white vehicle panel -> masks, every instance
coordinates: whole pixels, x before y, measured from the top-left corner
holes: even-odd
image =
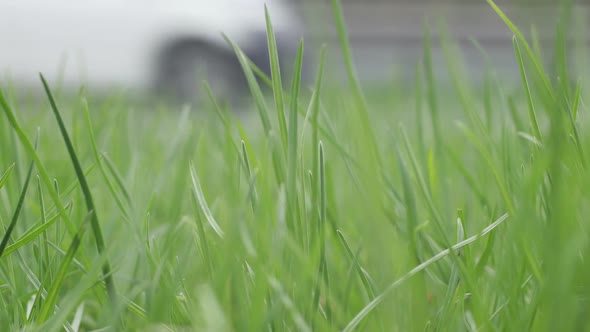
[[[220,33],[224,33],[241,45],[247,45],[255,32],[263,32],[265,28],[264,13],[264,0],[173,0],[167,1],[145,0],[89,0],[85,1],[65,0],[0,0],[0,11],[2,15],[0,22],[0,79],[8,78],[17,83],[38,82],[38,73],[42,71],[51,81],[60,77],[66,85],[88,84],[92,86],[108,86],[119,85],[143,88],[150,83],[156,55],[167,42],[176,38],[195,38],[227,47]],[[287,11],[282,8],[277,1],[268,4],[277,30],[286,29],[294,22]]]

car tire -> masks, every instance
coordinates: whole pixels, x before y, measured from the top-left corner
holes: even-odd
[[[163,54],[160,61],[157,83],[158,90],[167,97],[178,103],[199,103],[209,100],[203,82],[207,81],[215,97],[219,100],[223,100],[234,104],[243,98],[247,91],[247,83],[237,57],[231,51],[205,43],[197,42],[181,42],[169,48]]]

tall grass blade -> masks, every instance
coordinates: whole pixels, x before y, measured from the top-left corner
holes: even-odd
[[[287,195],[289,212],[288,214],[291,226],[295,231],[296,238],[298,237],[300,241],[303,241],[303,226],[299,217],[298,202],[298,192],[296,180],[297,180],[298,158],[298,102],[300,89],[303,52],[303,40],[299,45],[294,72],[294,76],[292,84],[291,101],[289,116],[287,148],[288,152],[287,161]]]
[[[313,179],[316,179],[312,185],[312,197],[313,211],[319,211],[320,191],[319,181],[318,183],[320,166],[319,159],[319,152],[315,150],[319,145],[320,140],[319,125],[320,102],[320,98],[323,79],[325,61],[326,51],[326,47],[323,45],[320,55],[320,61],[317,75],[315,89],[312,101],[313,107],[311,111],[312,125],[312,136],[311,145],[313,150],[312,157],[312,165]],[[313,213],[314,219],[315,222],[315,217],[319,217],[317,213]]]
[[[243,70],[256,105],[264,131],[267,137],[272,140],[274,135],[264,96],[260,87],[254,75],[251,67],[246,56],[236,43],[234,42],[228,37],[224,35],[225,40],[233,49],[238,58]],[[285,181],[285,157],[278,148],[278,146],[271,141],[271,149],[272,157],[276,179],[279,184]]]
[[[288,145],[287,132],[288,134],[284,106],[283,88],[280,69],[279,55],[276,42],[276,38],[273,27],[270,14],[266,3],[264,7],[265,12],[267,39],[269,54],[271,73],[272,87],[279,126],[281,138],[283,145],[283,149],[286,150]]]
[[[407,232],[410,249],[413,257],[412,261],[416,264],[419,264],[420,260],[419,250],[417,242],[416,230],[418,226],[418,214],[416,202],[412,184],[410,182],[410,175],[407,169],[407,167],[400,154],[399,150],[397,151],[397,158],[401,174],[402,185],[404,194],[404,199],[406,215],[405,217],[406,221]]]
[[[351,87],[356,107],[359,113],[362,129],[366,137],[366,143],[368,146],[368,151],[375,162],[376,162],[379,170],[382,168],[382,161],[379,156],[376,137],[369,118],[369,113],[366,101],[355,68],[350,43],[348,39],[346,26],[342,6],[340,0],[330,0],[342,53],[349,83]]]
[[[255,77],[249,64],[246,56],[236,43],[224,35],[224,37],[229,45],[232,47],[241,65],[247,80],[251,93],[254,98],[263,128],[266,134],[269,135],[272,128],[267,106],[266,106],[264,97],[261,89]]]
[[[415,97],[416,127],[416,131],[418,147],[419,148],[418,152],[421,159],[426,157],[426,145],[424,137],[424,110],[423,75],[423,64],[419,62],[416,64],[415,71]]]
[[[349,40],[341,2],[340,0],[330,0],[332,10],[334,17],[340,45],[342,49],[342,54],[346,68],[347,75],[355,100],[357,107],[361,107],[363,112],[366,112],[366,103],[354,64],[352,52]]]
[[[542,92],[549,94],[548,95],[551,99],[555,99],[553,90],[550,82],[545,72],[541,63],[537,58],[526,40],[523,35],[520,31],[516,26],[496,4],[493,0],[486,0],[491,7],[504,22],[515,35],[519,42],[524,46],[526,54],[528,55],[533,64],[535,68],[537,73],[542,81],[543,87],[545,91]]]
[[[48,223],[45,204],[45,200],[43,195],[41,179],[37,175],[37,188],[39,195],[39,204],[41,212],[41,225]],[[43,261],[44,267],[48,270],[50,279],[51,277],[51,271],[49,268],[50,261],[49,260],[49,253],[48,242],[47,231],[43,231],[41,239],[42,243],[41,245],[43,253]]]
[[[326,209],[327,202],[326,201],[327,192],[326,188],[324,152],[321,140],[318,146],[319,162],[319,167],[318,171],[319,177],[319,194],[320,192],[319,201],[320,199],[319,207],[320,207],[318,223],[317,225],[319,242],[319,263],[313,302],[312,314],[316,312],[319,304],[322,280],[327,271],[326,252],[326,238],[325,231],[327,214]]]
[[[443,152],[444,141],[442,133],[440,117],[439,104],[436,88],[436,84],[434,74],[432,55],[432,47],[430,27],[426,20],[424,30],[424,53],[423,58],[424,66],[425,82],[427,90],[426,93],[426,97],[430,114],[433,130],[435,143],[436,155],[438,161],[441,168],[441,173],[446,173],[444,166],[444,158],[442,158]]]
[[[540,131],[535,108],[528,80],[524,66],[524,61],[521,53],[519,44],[517,39],[514,35],[513,40],[513,45],[515,53],[518,63],[522,81],[523,86],[525,91],[529,113],[529,120],[533,130],[534,135],[537,140],[542,143],[543,139]]]
[[[92,212],[90,216],[90,221],[92,230],[95,240],[98,253],[101,254],[105,251],[105,245],[100,224],[98,218],[89,185],[88,184],[82,168],[72,144],[59,111],[47,82],[42,74],[40,74],[41,80],[60,130],[62,136],[72,162],[73,166],[84,196],[88,213]],[[105,282],[109,296],[113,302],[116,300],[116,290],[112,276],[112,272],[109,261],[107,259],[102,267],[102,271],[105,278]]]

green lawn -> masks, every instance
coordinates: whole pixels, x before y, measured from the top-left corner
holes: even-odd
[[[461,75],[461,62],[451,41],[443,38],[453,82],[438,83],[431,67],[429,38],[425,39],[423,60],[417,62],[415,87],[385,86],[382,98],[364,90],[356,80],[337,1],[333,0],[350,86],[336,88],[322,70],[332,55],[320,55],[317,82],[299,88],[296,74],[293,82],[280,82],[277,74],[259,81],[272,87],[273,96],[264,97],[245,58],[241,59],[250,80],[253,98],[252,112],[235,114],[211,100],[197,110],[160,107],[137,107],[120,96],[104,99],[54,97],[48,84],[44,101],[16,102],[10,89],[1,90],[0,101],[0,226],[0,331],[49,331],[134,330],[149,331],[353,331],[590,331],[590,264],[590,175],[584,86],[567,69],[563,52],[556,52],[555,71],[543,68],[533,40],[528,43],[515,29],[515,60],[522,64],[522,83],[517,89],[509,88],[487,67],[488,83],[476,88]],[[273,68],[279,68],[269,25]],[[556,51],[565,50],[563,34],[557,34]]]

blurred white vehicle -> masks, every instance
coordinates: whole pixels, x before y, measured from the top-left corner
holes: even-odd
[[[201,86],[201,78],[197,78],[196,68],[206,68],[207,77],[214,89],[236,92],[245,89],[243,72],[233,51],[222,37],[223,32],[241,47],[254,63],[264,71],[269,72],[264,10],[265,1],[269,8],[277,37],[281,56],[290,56],[296,53],[297,44],[302,35],[302,25],[296,12],[285,0],[70,0],[0,0],[0,81],[26,85],[39,84],[38,72],[42,72],[51,82],[60,82],[64,87],[79,88],[82,84],[96,90],[120,87],[132,90],[165,92],[182,99],[191,98]],[[283,65],[292,68],[292,62],[284,60]]]

